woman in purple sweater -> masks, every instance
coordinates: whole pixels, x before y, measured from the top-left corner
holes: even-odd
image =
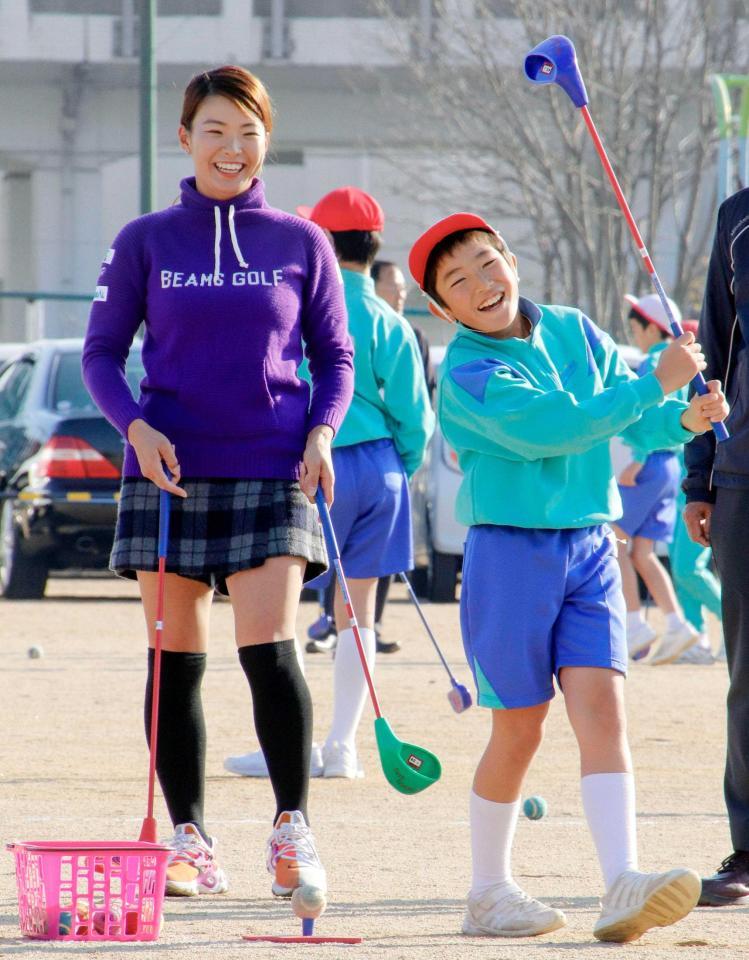
[[[227,591],[233,607],[238,656],[251,688],[257,735],[268,763],[276,804],[267,862],[274,895],[290,896],[295,886],[307,884],[325,889],[325,877],[308,824],[307,802],[312,720],[311,699],[294,650],[295,619],[302,583],[322,572],[327,562],[313,500],[319,482],[331,503],[334,480],[329,446],[352,398],[353,370],[342,285],[332,250],[319,227],[266,205],[260,173],[272,128],[271,104],[261,81],[240,67],[226,66],[193,77],[185,92],[179,142],[194,162],[195,176],[182,181],[180,201],[167,209],[138,218],[125,226],[104,259],[91,313],[83,357],[84,380],[102,411],[127,440],[122,489],[111,568],[138,581],[150,636],[145,716],[150,731],[156,587],[159,488],[174,493],[169,542],[161,676],[157,773],[175,830],[167,876],[167,892],[173,896],[223,892],[228,884],[204,824],[205,730],[200,696],[214,586]],[[141,322],[145,324],[142,355],[146,373],[137,404],[131,397],[124,374],[125,359]],[[305,343],[313,389],[296,375]]]

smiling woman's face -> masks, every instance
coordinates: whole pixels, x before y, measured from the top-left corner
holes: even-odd
[[[180,126],[179,139],[182,146],[191,156],[194,164],[197,190],[211,199],[227,200],[247,190],[263,164],[268,144],[268,135],[260,118],[226,97],[212,94],[202,101],[193,118],[190,129]]]

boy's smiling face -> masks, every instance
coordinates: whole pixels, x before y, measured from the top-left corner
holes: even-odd
[[[518,307],[519,292],[515,256],[508,251],[505,256],[492,243],[487,234],[486,240],[478,233],[473,233],[441,259],[437,267],[435,281],[436,291],[448,314],[454,319],[482,334],[500,339],[525,336],[528,332]]]

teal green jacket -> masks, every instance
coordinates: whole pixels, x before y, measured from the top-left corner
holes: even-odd
[[[642,449],[658,449],[687,442],[694,435],[679,424],[685,402],[666,398],[654,373],[637,378],[620,356],[612,339],[576,308],[538,305],[521,297],[520,310],[533,324],[530,339],[496,340],[461,326],[447,349],[440,371],[438,414],[443,435],[456,452],[463,474],[455,511],[461,523],[557,529],[582,527],[620,518],[622,507],[610,460],[609,439],[617,434]]]
[[[425,380],[423,363],[415,335],[409,324],[375,293],[373,280],[367,275],[347,270],[342,270],[350,336],[354,342],[354,396],[340,428],[333,439],[334,448],[391,437],[410,478],[423,461],[427,446],[434,429],[435,420]]]
[[[657,366],[661,354],[671,341],[664,340],[651,346],[644,358],[637,369],[637,375],[641,377],[653,372]],[[653,449],[639,447],[635,443],[629,442],[632,452],[632,459],[643,464]],[[666,447],[659,448],[659,451],[668,451],[681,454],[683,449],[682,444],[673,444]],[[677,391],[671,396],[686,401],[689,388],[685,387]]]

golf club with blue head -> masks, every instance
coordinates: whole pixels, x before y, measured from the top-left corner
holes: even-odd
[[[684,330],[671,311],[666,294],[608,157],[600,137],[587,107],[588,95],[578,65],[574,45],[567,36],[555,35],[544,40],[528,53],[524,62],[524,69],[527,79],[536,84],[556,84],[562,88],[582,114],[600,160],[608,177],[621,210],[625,218],[643,263],[664,309],[675,338],[681,336]],[[699,372],[692,381],[696,391],[702,395],[709,393],[703,375]],[[728,439],[727,429],[721,421],[712,425],[717,442]]]
[[[450,679],[453,688],[446,695],[453,710],[457,713],[462,713],[473,705],[471,695],[466,687],[458,682],[452,672],[446,660],[428,623],[411,584],[405,573],[401,571],[398,575],[406,586],[408,593],[416,608],[418,614],[435,649]]]
[[[401,793],[410,794],[421,792],[441,777],[441,763],[434,754],[422,747],[400,741],[395,735],[387,721],[382,715],[362,643],[357,619],[353,609],[340,557],[336,536],[322,489],[318,487],[316,501],[330,562],[333,566],[346,608],[350,624],[376,716],[375,723],[375,735],[382,768],[388,782]]]

